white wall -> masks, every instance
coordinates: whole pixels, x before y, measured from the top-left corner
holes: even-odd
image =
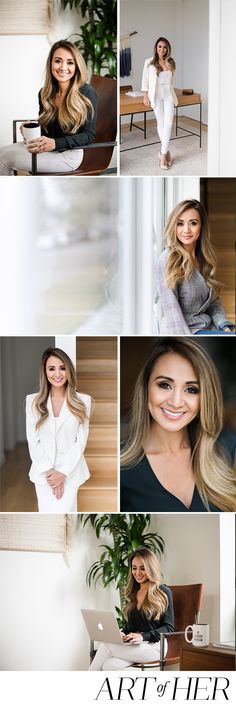
[[[183,87],[192,88],[197,92],[201,93],[203,102],[202,109],[202,119],[204,124],[208,124],[208,65],[209,43],[208,34],[209,36],[209,13],[208,0],[183,0],[183,29],[182,44],[183,52],[182,56],[183,76]],[[194,108],[185,108],[183,114],[199,120],[199,107]]]
[[[2,394],[2,405],[0,411],[0,416],[3,433],[3,445],[5,450],[9,450],[14,448],[17,442],[25,441],[26,437],[25,426],[25,399],[27,394],[38,390],[40,360],[43,351],[49,346],[54,346],[55,342],[55,337],[2,337],[0,340],[0,348],[2,363],[0,374],[0,387]]]
[[[91,564],[99,557],[102,551],[98,544],[106,542],[107,536],[97,540],[91,527],[88,523],[84,529],[80,528],[77,538],[77,542],[69,556],[69,567],[59,554],[12,552],[0,552],[0,623],[1,627],[0,642],[0,669],[11,670],[82,670],[88,669],[89,653],[89,639],[79,610],[84,607],[90,608],[113,609],[115,604],[119,604],[118,594],[114,587],[105,589],[98,585],[96,590],[88,588],[86,584],[86,573]],[[156,530],[163,536],[166,544],[165,551],[162,561],[163,578],[166,583],[175,584],[205,582],[204,597],[201,618],[203,622],[210,622],[211,640],[219,639],[220,623],[220,553],[225,554],[227,545],[227,557],[233,568],[233,557],[229,550],[230,538],[226,539],[220,547],[219,538],[219,515],[211,514],[182,514],[173,515],[161,514],[152,516],[152,531]],[[233,616],[233,607],[231,607],[231,619]]]
[[[209,0],[210,9],[209,22],[210,31],[209,36],[209,127],[208,154],[208,174],[212,176],[235,176],[236,136],[235,126],[236,100],[234,73],[235,53],[236,0]]]
[[[121,78],[121,85],[132,84],[134,90],[141,90],[141,80],[144,61],[147,57],[152,56],[154,43],[159,36],[165,36],[170,41],[172,49],[172,55],[176,62],[175,86],[179,88],[193,88],[197,91],[202,93],[204,101],[203,106],[203,122],[207,124],[208,76],[208,0],[151,0],[125,0],[121,0],[121,19],[120,30],[121,38],[135,30],[139,33],[130,38],[132,61],[132,72],[130,76]],[[184,114],[199,120],[199,107],[184,110]],[[153,118],[153,114],[150,114],[149,119]]]
[[[61,11],[59,7],[60,3],[56,0],[55,5],[55,14],[53,28],[50,35],[0,35],[0,62],[2,67],[7,67],[7,71],[2,71],[2,94],[5,108],[1,112],[0,145],[4,145],[12,142],[12,120],[31,118],[38,116],[38,92],[42,85],[46,60],[52,44],[60,39],[67,39],[72,33],[76,33],[81,22],[80,16],[77,11],[68,9]]]
[[[168,514],[161,514],[153,516],[152,529],[157,530],[166,542],[164,555],[162,559],[162,567],[164,579],[167,584],[188,584],[200,582],[204,582],[204,591],[201,618],[202,622],[210,624],[210,641],[219,640],[220,630],[220,556],[219,515],[214,514]]]

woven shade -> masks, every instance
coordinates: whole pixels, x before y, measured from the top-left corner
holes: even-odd
[[[50,30],[51,26],[52,0],[0,0],[0,34],[18,35],[25,34],[47,34]]]
[[[67,524],[68,526],[67,516],[62,514],[0,514],[0,549],[5,550],[38,551],[64,553],[67,547]]]

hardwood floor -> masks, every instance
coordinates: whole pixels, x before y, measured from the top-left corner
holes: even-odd
[[[1,476],[0,511],[5,512],[33,512],[37,511],[37,502],[34,485],[29,479],[28,474],[30,466],[30,459],[28,453],[28,448],[27,443],[18,443],[14,450],[5,453],[5,461],[1,468]]]

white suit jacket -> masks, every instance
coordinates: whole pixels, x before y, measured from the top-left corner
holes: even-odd
[[[64,474],[67,477],[69,485],[77,488],[85,482],[90,476],[89,470],[83,454],[87,441],[89,429],[89,419],[91,404],[91,396],[84,394],[78,394],[78,397],[85,403],[87,416],[82,424],[79,419],[74,416],[68,408],[65,399],[56,426],[51,399],[49,394],[47,405],[49,413],[48,417],[39,429],[35,429],[38,416],[34,406],[32,405],[37,394],[33,393],[26,397],[26,431],[30,455],[32,462],[29,474],[30,480],[36,484],[43,485],[47,484],[45,473],[54,467],[55,459],[57,459],[56,469]]]
[[[158,78],[155,66],[149,63],[152,61],[152,57],[145,60],[142,79],[142,91],[147,91],[150,102],[153,109],[155,108],[155,101],[156,95],[158,98],[158,85],[157,80]],[[172,99],[175,106],[179,105],[178,104],[178,100],[174,90],[174,76],[171,70],[168,70],[168,74],[167,81]]]

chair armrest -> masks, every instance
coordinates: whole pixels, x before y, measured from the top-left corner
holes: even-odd
[[[164,670],[165,663],[165,659],[164,654],[165,644],[164,640],[169,637],[172,636],[184,635],[185,634],[185,630],[181,631],[165,632],[160,632],[160,670]]]
[[[37,120],[34,118],[30,118],[32,119],[14,119],[13,122],[13,143],[16,143],[17,141],[17,123],[22,123],[26,122],[26,120],[32,121],[32,122]]]
[[[117,145],[117,141],[108,141],[110,142],[93,143],[83,146],[80,148],[84,150],[96,148],[113,147]],[[37,153],[32,153],[32,170],[31,168],[32,175],[37,175]],[[16,122],[18,121],[12,121],[14,122],[12,123]],[[15,141],[13,140],[13,142],[17,142]]]

